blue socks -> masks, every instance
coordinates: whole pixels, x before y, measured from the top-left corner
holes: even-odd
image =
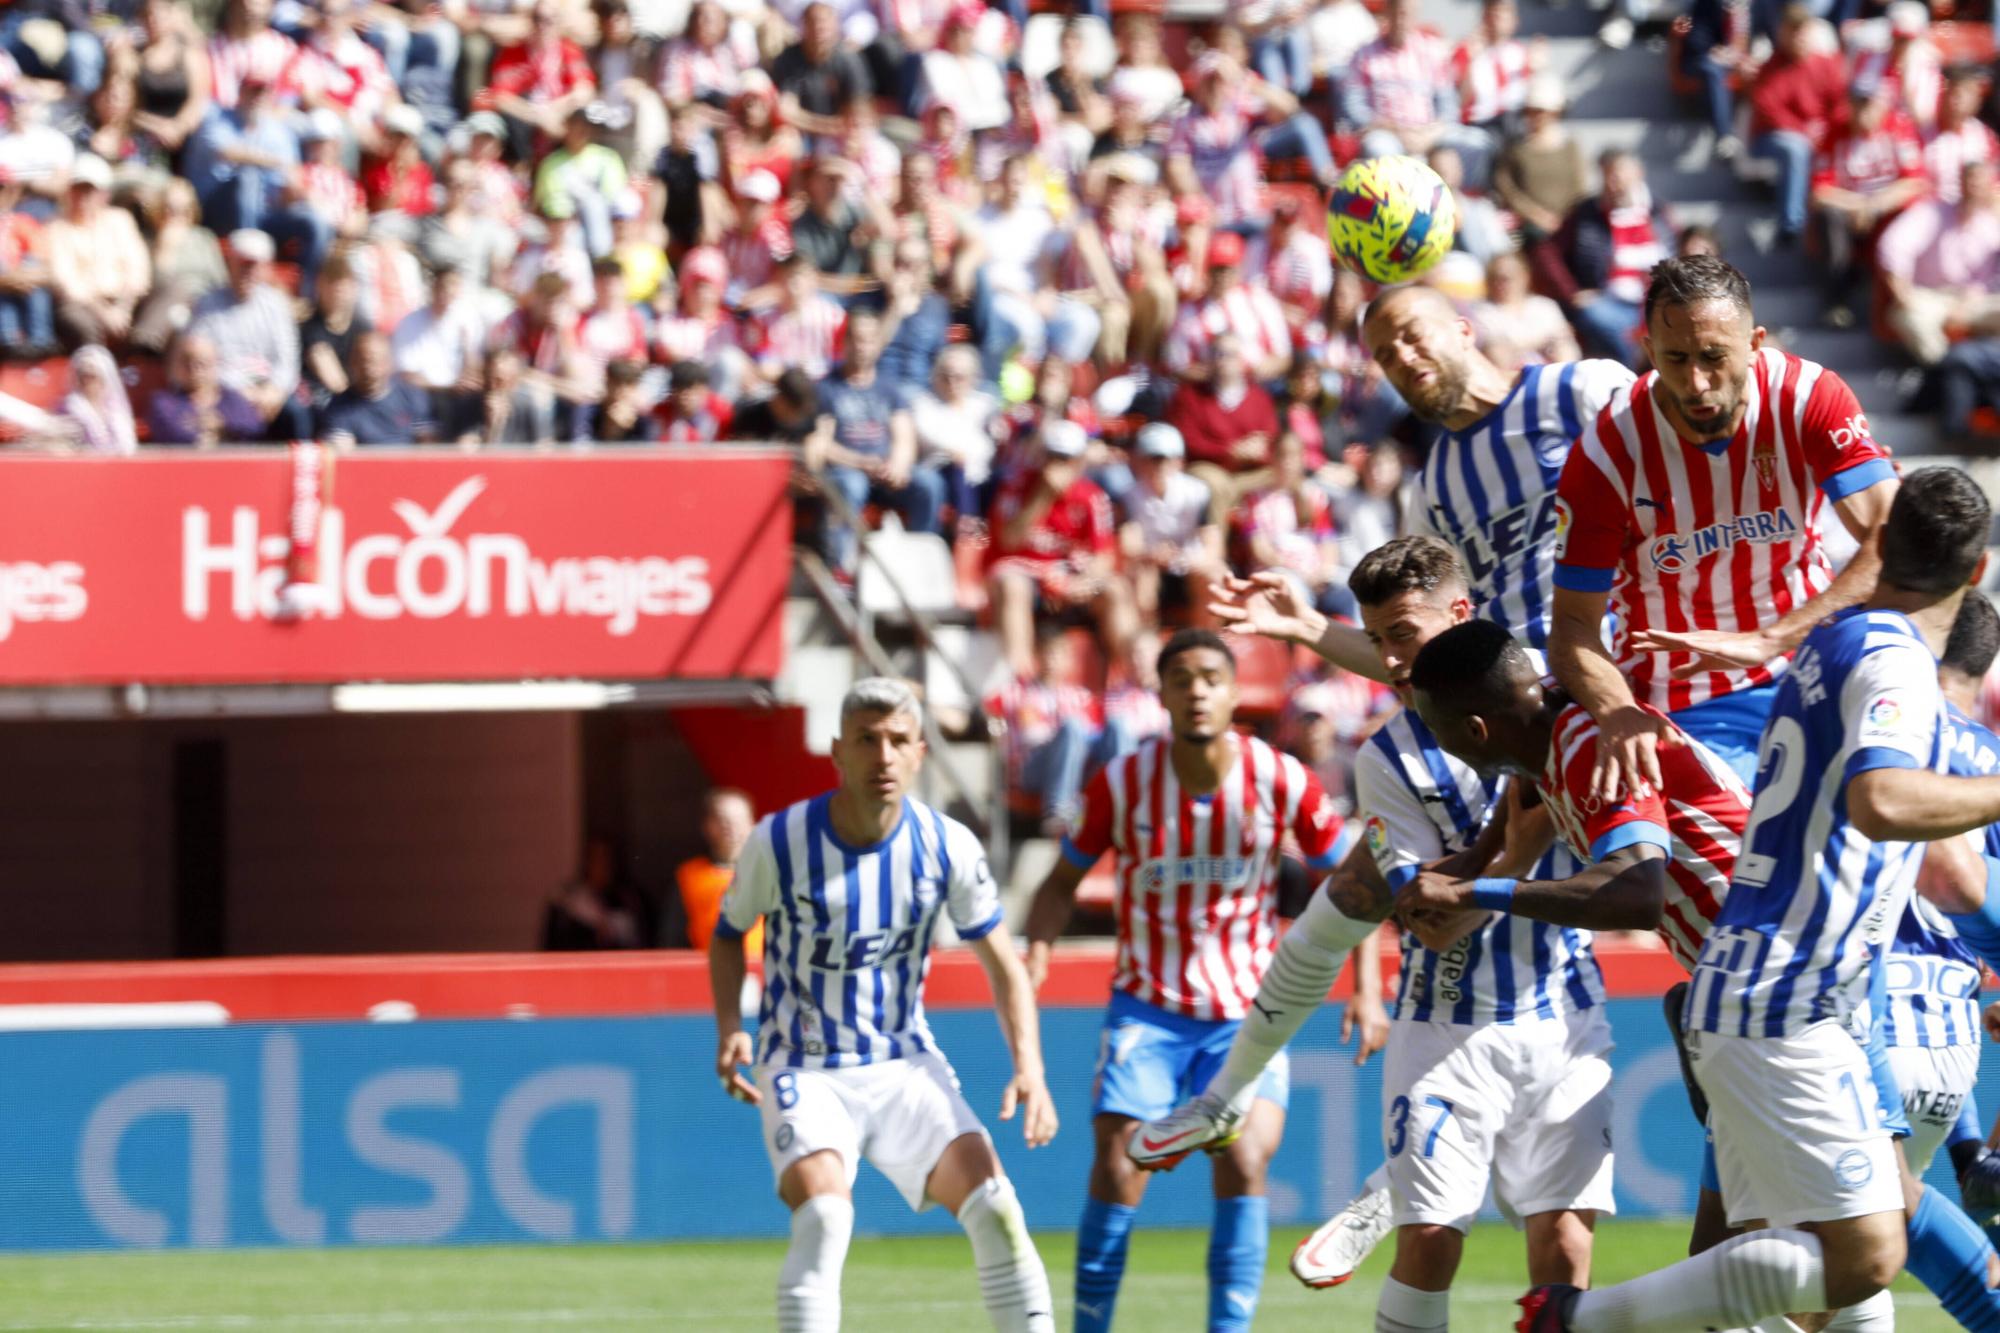
[[[1945,1310],[1971,1333],[2000,1333],[2000,1293],[1986,1287],[1987,1257],[1992,1251],[1983,1233],[1971,1219],[1936,1190],[1926,1188],[1908,1226],[1907,1270],[1937,1296]]]
[[[1079,1231],[1075,1273],[1074,1333],[1106,1333],[1110,1329],[1118,1291],[1125,1266],[1129,1237],[1137,1209],[1087,1197]]]
[[[1268,1199],[1262,1195],[1216,1199],[1207,1260],[1210,1293],[1208,1333],[1247,1333],[1251,1326],[1263,1280],[1268,1242]]]

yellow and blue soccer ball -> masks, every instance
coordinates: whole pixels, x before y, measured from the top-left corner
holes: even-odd
[[[1451,248],[1456,226],[1456,207],[1449,188],[1431,168],[1412,156],[1395,156],[1356,160],[1345,170],[1331,196],[1327,222],[1328,243],[1335,261],[1376,283],[1393,284],[1410,281],[1435,265]]]

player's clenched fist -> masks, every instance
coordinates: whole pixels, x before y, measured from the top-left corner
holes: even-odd
[[[1039,1075],[1017,1074],[1006,1086],[1003,1092],[999,1118],[1004,1121],[1012,1119],[1018,1106],[1023,1114],[1023,1135],[1027,1148],[1042,1147],[1055,1136],[1059,1124],[1053,1101],[1043,1078]]]
[[[749,1064],[754,1057],[750,1035],[738,1030],[722,1038],[718,1052],[716,1068],[722,1089],[727,1095],[752,1105],[758,1105],[762,1099],[759,1091],[741,1072],[742,1066]]]

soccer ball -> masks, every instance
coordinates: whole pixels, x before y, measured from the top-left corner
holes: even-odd
[[[1348,167],[1333,190],[1326,225],[1330,249],[1337,262],[1378,284],[1406,283],[1429,269],[1450,250],[1456,227],[1455,202],[1446,184],[1430,167],[1412,156],[1396,156],[1357,160]]]

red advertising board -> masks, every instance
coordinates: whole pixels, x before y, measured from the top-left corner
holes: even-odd
[[[0,460],[0,684],[462,681],[537,678],[772,678],[779,669],[791,530],[786,458],[770,451],[658,450],[573,455],[386,452],[341,455],[318,514],[317,567],[305,587],[286,588],[298,472],[288,451],[117,459],[19,458]]]

